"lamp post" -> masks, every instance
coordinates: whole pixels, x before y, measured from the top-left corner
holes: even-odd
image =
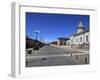
[[[35,30],[34,32],[36,35],[36,41],[38,37],[38,34],[41,32],[39,30]]]
[[[35,45],[34,49],[37,50],[39,49],[38,42],[38,34],[41,32],[39,30],[35,30],[34,32],[36,35],[35,41]]]

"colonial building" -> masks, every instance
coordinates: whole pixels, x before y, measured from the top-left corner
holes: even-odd
[[[89,48],[90,36],[89,32],[90,34],[89,29],[85,29],[85,28],[82,22],[80,21],[77,27],[77,29],[76,33],[72,34],[69,38],[61,37],[57,39],[57,45],[62,46],[60,45],[65,45],[73,47],[73,46],[76,47],[82,47],[88,45],[88,49]]]
[[[89,32],[90,34],[89,29],[86,30],[84,26],[81,21],[80,21],[77,27],[77,32],[70,36],[70,39],[65,43],[68,45],[82,45],[80,46],[85,45],[89,45],[90,40],[90,36]]]

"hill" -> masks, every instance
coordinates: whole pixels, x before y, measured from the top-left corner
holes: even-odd
[[[30,38],[27,36],[26,37],[26,50],[28,48],[32,48],[36,47],[40,48],[44,46],[46,44],[38,40]]]

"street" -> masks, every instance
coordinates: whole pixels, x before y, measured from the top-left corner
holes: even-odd
[[[41,66],[49,66],[64,65],[73,65],[80,64],[78,60],[75,59],[71,56],[73,55],[68,52],[64,51],[61,49],[55,47],[49,46],[45,46],[41,48],[40,49],[40,50],[34,52],[34,54],[33,52],[31,56],[26,56],[26,67],[30,67]]]

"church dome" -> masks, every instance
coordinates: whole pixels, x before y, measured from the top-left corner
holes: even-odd
[[[77,28],[77,33],[80,33],[84,31],[84,26],[82,22],[83,21],[80,21]]]

